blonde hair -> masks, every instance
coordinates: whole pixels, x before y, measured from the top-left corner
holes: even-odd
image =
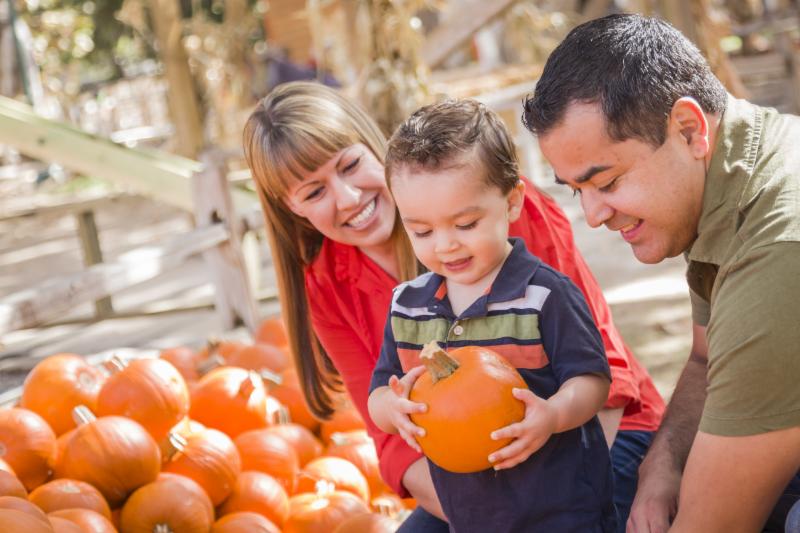
[[[307,220],[294,214],[284,202],[292,179],[300,180],[306,173],[315,171],[341,150],[358,143],[366,145],[380,162],[384,162],[386,141],[375,122],[360,108],[333,89],[313,82],[293,82],[279,86],[259,102],[244,127],[243,138],[245,156],[252,173],[264,214],[277,280],[283,317],[287,326],[290,344],[298,375],[309,409],[319,418],[329,418],[334,411],[332,393],[341,390],[342,382],[337,370],[321,345],[311,325],[303,270],[317,257],[324,237]],[[402,282],[417,276],[417,263],[407,236],[398,216],[391,234]]]

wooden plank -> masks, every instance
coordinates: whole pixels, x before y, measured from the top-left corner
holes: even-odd
[[[73,172],[109,180],[129,190],[182,209],[192,210],[193,206],[190,181],[193,174],[203,169],[202,163],[153,149],[135,149],[117,145],[108,139],[90,134],[63,122],[46,119],[37,115],[28,105],[0,96],[0,143],[9,145],[30,157],[48,162],[57,162]],[[234,204],[237,210],[248,210],[258,203],[255,194],[239,189],[232,191]]]
[[[56,278],[0,299],[0,335],[14,330],[32,327],[62,315],[78,304],[96,300],[153,278],[162,273],[179,265],[189,257],[228,240],[228,230],[220,223],[175,236],[162,246],[147,246],[129,251],[119,256],[116,261],[93,266],[78,274]]]
[[[76,218],[78,227],[78,233],[84,262],[84,266],[89,267],[103,263],[103,258],[93,210],[87,209],[76,214]],[[98,318],[109,316],[113,313],[113,309],[110,295],[106,296],[95,301],[95,313]]]
[[[84,194],[61,198],[54,198],[46,196],[41,200],[31,200],[27,198],[22,201],[4,203],[0,204],[0,222],[17,218],[40,216],[50,216],[69,215],[88,210],[92,210],[115,202],[128,196],[123,193],[103,193],[101,194]]]
[[[216,309],[224,329],[232,329],[243,324],[254,334],[259,324],[258,314],[241,246],[242,223],[234,211],[230,195],[230,186],[226,178],[225,163],[225,155],[219,150],[211,149],[200,155],[206,169],[194,177],[193,184],[193,195],[195,203],[195,222],[199,226],[221,223],[228,229],[229,239],[203,251],[203,255],[215,286]]]
[[[514,4],[516,0],[497,0],[488,2],[484,0],[465,0],[453,5],[457,10],[446,23],[436,28],[427,36],[421,51],[421,57],[431,70],[438,66],[455,50],[464,44],[478,30],[495,18],[501,15]]]

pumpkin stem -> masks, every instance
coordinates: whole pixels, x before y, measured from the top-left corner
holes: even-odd
[[[153,529],[151,533],[173,533],[173,531],[168,524],[160,523],[162,524],[156,524]]]
[[[449,356],[445,350],[441,349],[436,341],[432,341],[424,345],[420,355],[421,362],[423,363],[431,377],[433,384],[452,375],[460,366],[458,362]]]
[[[225,365],[225,360],[219,354],[215,353],[197,364],[197,369],[198,373],[202,376],[208,373],[214,369]]]
[[[262,380],[257,372],[251,370],[248,374],[248,378],[242,381],[240,385],[238,393],[241,397],[246,398],[250,397],[257,387],[258,381]]]
[[[270,390],[278,386],[282,385],[284,380],[281,375],[266,368],[261,368],[258,372],[260,376],[265,382],[268,386]]]
[[[183,452],[188,445],[188,441],[185,437],[174,431],[172,431],[168,434],[167,441],[167,448],[165,451],[166,460],[167,462],[172,460],[174,456],[181,452]]]
[[[331,443],[336,446],[341,446],[365,443],[369,437],[365,434],[359,431],[348,431],[346,432],[336,432],[331,435],[330,438]]]
[[[72,409],[72,417],[77,426],[81,426],[89,423],[97,419],[96,417],[88,407],[84,405],[78,405]]]
[[[117,354],[113,355],[107,360],[103,362],[103,366],[105,370],[112,374],[124,370],[127,365],[127,363],[121,358]]]

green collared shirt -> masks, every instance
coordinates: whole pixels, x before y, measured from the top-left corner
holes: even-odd
[[[800,119],[729,97],[707,175],[697,238],[686,255],[688,263],[687,278],[691,291],[694,322],[707,327],[709,355],[708,370],[708,393],[700,426],[701,430],[712,434],[732,436],[757,434],[800,425],[800,145]]]

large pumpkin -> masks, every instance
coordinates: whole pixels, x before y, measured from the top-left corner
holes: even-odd
[[[349,518],[369,511],[367,505],[358,497],[349,492],[339,491],[332,491],[328,489],[319,489],[313,493],[304,493],[293,496],[290,500],[290,516],[283,529],[283,533],[330,533]],[[325,482],[319,483],[324,486]]]
[[[79,422],[79,426],[65,444],[62,455],[58,459],[56,470],[57,476],[84,481],[92,485],[102,493],[111,507],[116,507],[135,489],[154,480],[158,474],[161,462],[160,452],[157,444],[146,430],[138,423],[127,418],[115,416],[95,418],[91,412],[83,406],[77,406],[74,413]]]
[[[236,512],[224,516],[214,523],[210,533],[280,533],[280,529],[261,514],[250,512]]]
[[[72,479],[56,479],[40,486],[33,490],[29,496],[29,500],[47,513],[65,509],[72,509],[76,508],[87,509],[94,511],[109,519],[112,515],[107,502],[100,492],[93,486],[85,482]]]
[[[297,476],[300,470],[299,459],[297,453],[286,439],[268,429],[247,431],[241,434],[234,440],[242,461],[242,470],[250,470],[262,472],[268,474],[277,480],[290,495],[294,493]]]
[[[31,490],[46,481],[52,472],[52,467],[56,452],[56,437],[53,431],[42,417],[30,410],[18,408],[0,409],[0,456],[14,471],[27,490]]]
[[[184,379],[175,367],[165,360],[159,359],[136,359],[126,363],[115,357],[111,362],[116,370],[107,380],[97,396],[97,416],[125,416],[141,424],[157,442],[161,441],[174,426],[185,417],[189,409],[189,393]]]
[[[249,511],[261,514],[280,527],[285,523],[289,514],[289,497],[279,482],[267,474],[254,471],[247,471],[241,473],[237,480],[232,493],[219,508],[219,515],[223,516],[231,513]]]
[[[26,377],[19,406],[38,413],[50,426],[57,436],[76,426],[71,416],[72,409],[78,405],[85,405],[94,410],[97,396],[105,379],[104,373],[86,362],[80,355],[66,353],[49,356],[36,365]]]
[[[206,493],[196,484],[193,490],[185,483],[169,478],[163,478],[138,488],[126,502],[121,513],[121,533],[148,533],[153,532],[208,533],[213,523],[213,509]]]
[[[267,397],[262,379],[257,373],[234,367],[221,367],[210,372],[202,378],[193,389],[190,413],[191,418],[210,428],[217,429],[234,438],[244,431],[268,427],[266,398]]]
[[[163,464],[163,471],[185,476],[193,480],[205,490],[214,505],[218,505],[226,499],[233,489],[236,479],[241,471],[241,460],[237,449],[232,440],[222,432],[211,429],[207,429],[188,436],[184,438],[173,434],[169,436],[173,449],[169,454],[169,459]]]
[[[411,414],[411,420],[425,430],[425,435],[416,438],[426,456],[439,467],[455,473],[477,472],[491,467],[488,457],[491,453],[509,444],[513,439],[493,440],[489,435],[494,431],[523,419],[525,406],[512,395],[512,388],[527,388],[526,384],[515,368],[497,353],[483,347],[470,346],[456,349],[448,353],[438,347],[435,341],[426,345],[421,354],[421,359],[427,371],[417,379],[409,395],[411,401],[427,404],[427,412]]]

